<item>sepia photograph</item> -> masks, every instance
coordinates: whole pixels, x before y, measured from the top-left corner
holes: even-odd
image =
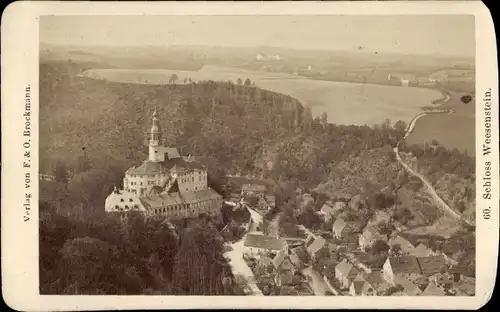
[[[17,118],[19,184],[17,220],[36,229],[33,257],[37,296],[52,298],[103,298],[111,296],[143,298],[135,304],[145,309],[149,298],[168,296],[163,305],[186,296],[185,303],[196,307],[198,298],[211,297],[214,304],[223,298],[288,296],[289,303],[319,296],[332,303],[351,297],[444,297],[457,297],[484,297],[490,282],[484,275],[495,275],[489,263],[496,263],[496,240],[486,241],[485,231],[498,236],[498,124],[498,102],[495,80],[479,84],[479,65],[484,55],[478,47],[478,18],[474,12],[447,13],[443,8],[435,14],[407,13],[322,13],[235,12],[230,13],[166,12],[82,13],[39,14],[36,18],[37,31],[31,80],[17,84]],[[433,301],[416,299],[406,301],[429,307]],[[480,264],[480,254],[489,259],[488,266]]]
[[[42,16],[40,27],[40,294],[115,294],[299,296],[474,296],[475,287],[475,129],[475,49],[473,16]]]

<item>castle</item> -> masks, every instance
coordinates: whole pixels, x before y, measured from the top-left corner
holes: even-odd
[[[176,148],[161,145],[161,131],[156,109],[154,110],[149,142],[149,158],[138,167],[134,166],[128,169],[125,173],[122,190],[115,188],[105,201],[105,211],[111,213],[134,211],[138,211],[148,216],[157,215],[163,215],[170,219],[195,217],[203,213],[212,216],[220,215],[222,204],[222,196],[208,186],[207,181],[207,170],[191,156],[181,156]]]

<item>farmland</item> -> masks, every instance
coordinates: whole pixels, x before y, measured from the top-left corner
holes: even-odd
[[[178,76],[178,83],[184,83],[185,79],[190,78],[194,81],[206,80],[225,81],[230,80],[234,82],[239,78],[244,80],[248,78],[261,88],[292,96],[311,108],[314,116],[319,116],[325,111],[328,115],[328,121],[339,124],[372,125],[381,123],[387,118],[394,122],[398,120],[409,122],[414,115],[421,111],[421,107],[427,105],[433,100],[440,97],[439,92],[427,89],[342,82],[314,80],[296,75],[266,72],[227,67],[208,65],[197,71],[157,69],[92,69],[82,72],[81,76],[118,82],[152,84],[168,84],[173,73]]]
[[[434,139],[448,148],[456,148],[463,152],[467,151],[468,155],[475,156],[475,106],[473,101],[467,104],[460,101],[460,94],[452,92],[451,99],[445,106],[454,109],[454,114],[430,114],[418,119],[413,132],[408,136],[407,141],[410,144],[421,144],[425,141],[429,143]]]

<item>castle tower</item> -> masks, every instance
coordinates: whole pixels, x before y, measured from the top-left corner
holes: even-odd
[[[149,159],[150,161],[157,162],[162,161],[160,157],[159,149],[162,147],[160,147],[161,139],[161,130],[159,125],[158,114],[156,108],[155,109],[153,115],[152,121],[152,125],[150,133],[149,148]]]

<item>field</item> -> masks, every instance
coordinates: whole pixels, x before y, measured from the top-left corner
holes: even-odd
[[[467,151],[468,155],[475,156],[475,105],[473,100],[467,104],[460,101],[460,95],[456,93],[452,93],[451,99],[446,106],[453,109],[455,113],[450,115],[446,114],[433,114],[424,116],[416,121],[414,130],[407,138],[408,144],[422,144],[425,140],[429,143],[434,139],[448,148],[456,148],[463,152]]]
[[[194,81],[206,80],[231,81],[235,82],[239,78],[244,80],[248,78],[260,87],[272,91],[292,96],[311,108],[314,116],[320,116],[323,112],[327,112],[329,122],[339,124],[372,125],[381,123],[387,118],[394,122],[401,120],[408,122],[420,111],[422,106],[426,106],[433,100],[441,97],[441,93],[428,89],[368,84],[314,80],[295,75],[248,70],[237,68],[217,66],[205,66],[197,71],[157,69],[92,69],[84,71],[81,75],[87,77],[112,81],[132,83],[155,84],[169,84],[171,75],[175,73],[178,77],[178,83],[184,83],[184,79],[190,78]]]

